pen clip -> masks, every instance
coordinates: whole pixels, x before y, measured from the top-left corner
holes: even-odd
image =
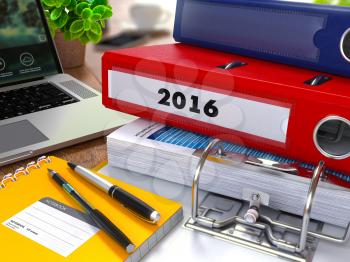
[[[133,210],[122,204],[120,205],[124,207],[124,208],[135,216],[144,221],[150,224],[155,225],[157,224],[157,221],[153,221],[149,219],[147,219],[143,217],[137,213],[133,211]]]

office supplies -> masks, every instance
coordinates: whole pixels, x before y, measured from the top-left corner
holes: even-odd
[[[39,261],[85,261],[89,260],[118,261],[138,261],[148,253],[182,218],[182,209],[181,205],[154,194],[129,185],[121,181],[102,176],[110,182],[119,186],[148,203],[161,212],[162,216],[157,224],[151,224],[130,215],[130,212],[113,201],[106,194],[102,194],[96,187],[76,176],[64,160],[55,157],[39,158],[38,163],[32,162],[0,181],[0,199],[1,203],[0,222],[0,239],[2,247],[2,260],[7,261],[16,260],[14,261],[26,260],[34,258]],[[132,239],[136,247],[133,253],[129,254],[119,245],[98,228],[88,215],[78,210],[80,206],[66,194],[62,194],[61,190],[47,173],[47,168],[69,175],[69,181],[72,186],[79,189],[80,193],[89,197],[89,202],[103,213],[119,228]]]
[[[201,180],[201,189],[211,192],[239,199],[246,199],[252,190],[257,191],[262,195],[268,195],[268,203],[271,208],[298,215],[303,215],[304,205],[310,180],[316,167],[306,163],[301,163],[297,166],[293,159],[287,159],[283,157],[236,144],[227,143],[222,146],[222,154],[217,154],[215,150],[211,153],[203,172]],[[122,127],[107,137],[107,144],[109,165],[121,168],[188,186],[192,185],[193,176],[198,160],[206,146],[214,139],[212,138],[143,119],[139,119]],[[313,219],[345,227],[350,222],[350,209],[348,203],[350,199],[350,189],[335,185],[332,178],[343,180],[346,185],[350,185],[348,176],[327,169],[318,187],[317,194],[311,214]]]
[[[157,223],[160,218],[160,214],[146,203],[140,199],[132,195],[118,186],[112,184],[106,180],[95,174],[91,171],[83,167],[70,162],[68,162],[68,166],[82,177],[94,185],[99,188],[113,198],[117,200],[123,204],[127,208],[128,208],[138,215],[144,219],[153,223]]]
[[[203,228],[207,232],[201,232],[192,229],[188,230],[189,226],[178,225],[173,232],[150,252],[142,261],[149,262],[158,262],[167,261],[171,256],[187,261],[228,261],[234,258],[244,261],[275,262],[284,261],[283,257],[290,261],[306,261],[301,255],[292,256],[283,250],[272,256],[267,252],[260,253],[254,246],[262,247],[253,242],[261,240],[265,250],[274,252],[272,243],[267,240],[266,235],[259,229],[245,225],[238,225],[226,230]],[[309,229],[313,232],[308,238],[307,245],[316,244],[304,254],[311,254],[305,259],[311,262],[313,254],[313,261],[327,262],[335,259],[340,262],[348,261],[349,251],[348,228],[341,228],[314,220],[309,225]],[[102,173],[174,200],[183,203],[185,217],[190,218],[192,210],[192,192],[191,187],[130,171],[114,167],[109,164],[101,169]],[[244,217],[251,201],[230,198],[200,190],[198,195],[200,214],[220,220],[237,216]],[[292,225],[291,230],[284,230],[278,231],[274,226],[272,232],[279,238],[288,238],[288,242],[298,243],[300,239],[300,234],[292,230],[301,227],[302,217],[297,216],[261,205],[259,211],[261,216],[270,217],[276,225]],[[221,241],[217,236],[222,230],[230,234],[226,241]],[[313,236],[329,235],[333,240],[337,238],[339,243],[333,243],[324,238],[318,239]],[[236,237],[236,244],[229,240]],[[200,179],[200,184],[203,183],[203,175]],[[206,165],[211,163],[206,161]]]
[[[100,228],[107,234],[124,248],[128,253],[133,253],[135,246],[128,237],[103,214],[99,210],[94,208],[62,177],[54,170],[48,169],[49,174],[58,185],[75,200],[79,203],[81,207],[85,210],[90,217],[95,223]]]
[[[349,79],[332,75],[324,75],[330,79],[316,78],[321,73],[309,70],[191,46],[182,44],[172,44],[128,49],[105,53],[103,60],[103,102],[106,107],[181,128],[211,136],[215,136],[227,141],[254,148],[315,165],[321,160],[326,161],[327,167],[340,172],[350,173],[350,100]],[[229,65],[230,69],[223,69],[223,65]]]
[[[8,164],[43,153],[98,137],[108,134],[117,127],[135,118],[130,116],[106,110],[101,104],[101,96],[97,91],[67,74],[64,74],[50,33],[48,29],[46,19],[40,4],[41,0],[18,0],[16,1],[2,1],[2,10],[0,24],[0,106],[1,110],[0,115],[0,167]],[[89,115],[89,120],[84,116]]]
[[[206,0],[179,0],[177,4],[176,17],[174,31],[174,37],[176,41],[238,54],[285,63],[339,75],[350,76],[350,51],[349,47],[350,35],[350,22],[348,18],[350,14],[350,7],[346,6],[323,5],[286,1],[232,0],[233,1],[219,0],[210,1]]]

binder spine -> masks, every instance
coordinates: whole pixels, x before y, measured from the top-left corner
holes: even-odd
[[[350,76],[349,64],[350,60],[350,53],[348,48],[350,37],[349,19],[350,9],[346,7],[319,5],[304,3],[297,3],[290,1],[222,0],[178,0],[175,20],[174,33],[175,41],[218,50],[297,66],[344,76]]]
[[[40,169],[44,163],[48,164],[52,162],[51,161],[50,157],[42,156],[35,161],[29,162],[25,167],[21,167],[17,169],[16,169],[14,173],[10,173],[4,176],[0,181],[0,190],[5,189],[7,183],[14,182],[18,181],[19,176],[23,176],[22,175],[26,176],[30,174],[31,170],[36,169]]]

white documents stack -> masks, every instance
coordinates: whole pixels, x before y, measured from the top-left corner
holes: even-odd
[[[142,119],[138,119],[113,132],[107,139],[109,165],[189,186],[191,186],[194,174],[199,158],[194,154],[197,149],[204,149],[212,139],[208,137]],[[302,216],[310,181],[306,178],[295,175],[279,172],[272,172],[261,168],[239,164],[235,165],[227,165],[211,161],[207,161],[201,175],[200,184],[201,189],[239,199],[244,199],[245,194],[252,191],[269,194],[269,207]],[[326,182],[320,181],[316,194],[311,216],[314,219],[343,227],[347,226],[350,220],[350,190]],[[292,162],[290,160],[233,144],[225,143],[225,151],[251,155],[257,155],[263,158],[288,163]]]

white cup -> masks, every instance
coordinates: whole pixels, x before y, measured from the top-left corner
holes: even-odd
[[[151,4],[134,4],[130,9],[130,15],[132,20],[136,25],[138,29],[147,30],[155,28],[158,25],[163,24],[169,21],[171,14],[170,12],[165,10],[161,7],[159,5]]]

